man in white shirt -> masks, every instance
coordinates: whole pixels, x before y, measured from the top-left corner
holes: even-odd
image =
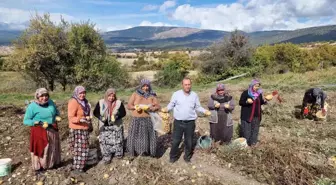
[[[173,163],[178,160],[178,156],[179,146],[181,141],[184,134],[185,153],[184,160],[189,163],[192,155],[192,145],[193,137],[195,129],[195,121],[197,118],[197,112],[200,112],[208,116],[211,115],[210,111],[203,108],[200,103],[198,95],[195,92],[191,91],[191,78],[184,78],[182,81],[182,90],[177,91],[173,93],[171,100],[167,107],[162,109],[162,112],[168,112],[173,110],[174,120],[172,147],[170,153],[170,162]]]

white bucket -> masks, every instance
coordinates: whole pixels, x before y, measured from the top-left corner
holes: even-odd
[[[232,143],[233,145],[238,146],[242,148],[244,148],[248,146],[247,143],[246,139],[241,137],[242,138],[239,138],[235,139]]]
[[[11,172],[11,166],[12,160],[10,158],[6,158],[4,159],[0,159],[0,177],[9,175]]]

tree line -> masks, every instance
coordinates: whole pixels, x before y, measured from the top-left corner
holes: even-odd
[[[129,77],[127,72],[115,58],[108,55],[104,41],[96,29],[94,24],[89,22],[73,23],[66,22],[63,18],[58,24],[51,21],[49,14],[39,15],[37,14],[31,18],[29,27],[23,33],[13,44],[15,49],[6,62],[5,67],[9,69],[22,72],[35,81],[38,86],[44,86],[53,92],[56,83],[60,83],[64,91],[68,85],[81,84],[91,90],[100,90],[112,84],[116,87],[120,87],[125,86],[128,82]]]

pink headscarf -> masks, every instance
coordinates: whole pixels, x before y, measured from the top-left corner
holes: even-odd
[[[264,93],[263,92],[262,89],[259,89],[256,91],[253,90],[253,86],[255,86],[257,84],[261,84],[259,80],[255,79],[253,79],[250,84],[248,90],[248,95],[254,100],[258,98],[260,94]]]

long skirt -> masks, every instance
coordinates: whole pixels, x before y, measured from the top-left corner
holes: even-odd
[[[87,130],[71,129],[70,128],[69,140],[70,150],[73,156],[73,162],[72,169],[81,170],[83,170],[86,164],[88,159],[89,149],[89,133]]]
[[[48,142],[47,146],[44,148],[43,153],[43,157],[40,157],[36,155],[32,152],[31,153],[32,166],[33,170],[49,169],[54,167],[60,164],[61,160],[61,156],[60,143],[59,134],[57,131],[50,129],[51,130],[47,130],[47,134]]]
[[[128,131],[127,145],[127,149],[130,154],[130,155],[134,156],[139,155],[149,155],[153,157],[157,156],[156,155],[157,143],[157,134],[155,130],[154,129],[153,124],[150,117],[133,117]]]
[[[107,162],[111,160],[112,156],[113,155],[119,158],[123,156],[123,146],[124,139],[123,128],[122,124],[121,126],[111,125],[113,126],[102,126],[101,131],[99,135],[99,140],[101,152],[103,157],[103,161]]]
[[[223,143],[230,143],[233,135],[233,124],[232,119],[228,118],[228,114],[223,111],[218,111],[218,123],[210,123],[210,137],[213,138],[214,141],[219,141]]]
[[[253,118],[252,122],[250,123],[246,121],[242,120],[241,121],[241,126],[240,126],[242,137],[243,137],[247,140],[247,144],[250,146],[256,145],[258,141],[259,130],[260,126],[260,122],[259,118]]]

